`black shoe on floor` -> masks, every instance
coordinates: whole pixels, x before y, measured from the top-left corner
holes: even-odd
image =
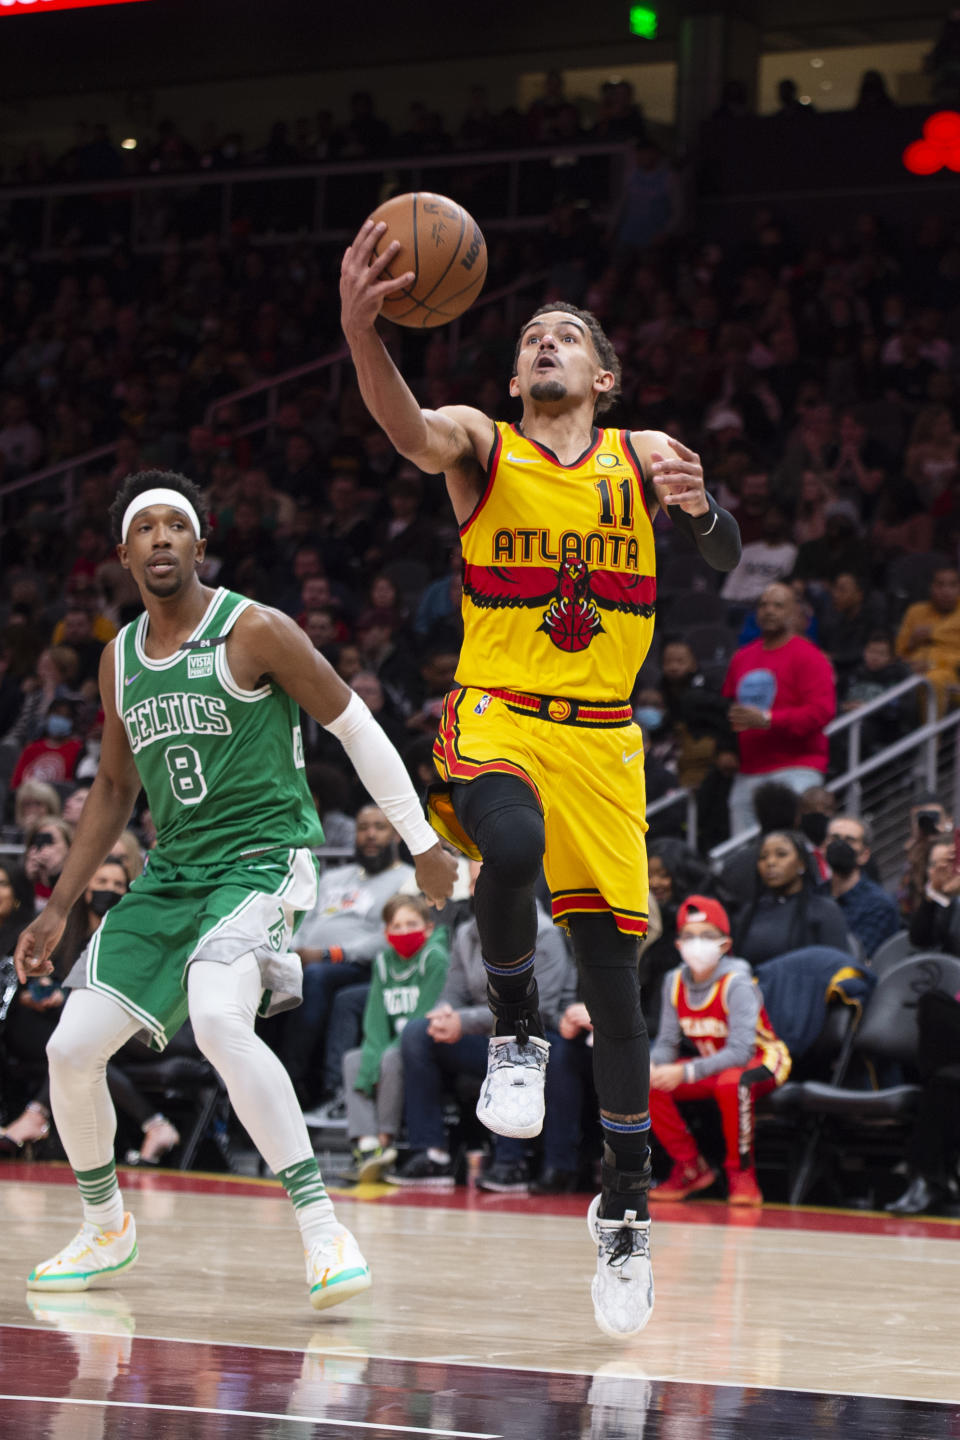
[[[400,1165],[389,1171],[382,1177],[387,1183],[400,1186],[417,1186],[438,1189],[452,1189],[455,1183],[454,1170],[451,1160],[443,1163],[432,1160],[426,1151],[415,1151]]]
[[[531,1195],[551,1195],[575,1193],[577,1190],[578,1172],[551,1168],[546,1168],[538,1178],[531,1183],[529,1190]]]
[[[528,1170],[525,1165],[514,1163],[494,1163],[477,1178],[477,1188],[494,1193],[527,1193],[530,1185]]]
[[[910,1184],[905,1192],[896,1200],[883,1207],[889,1213],[900,1215],[918,1215],[937,1207],[944,1196],[940,1188],[929,1184],[922,1176],[917,1176]]]

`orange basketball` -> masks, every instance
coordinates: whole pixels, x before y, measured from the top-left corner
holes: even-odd
[[[401,247],[382,278],[414,271],[416,278],[410,286],[385,298],[382,315],[400,325],[416,328],[428,328],[445,324],[462,314],[479,295],[487,272],[487,248],[480,228],[466,210],[447,197],[427,192],[413,192],[394,197],[380,205],[369,218],[388,226],[377,244],[377,255],[394,239]]]

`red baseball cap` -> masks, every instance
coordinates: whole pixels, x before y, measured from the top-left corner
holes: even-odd
[[[677,931],[681,930],[688,922],[708,922],[728,936],[732,933],[729,918],[723,906],[715,899],[693,893],[682,903],[677,913]]]

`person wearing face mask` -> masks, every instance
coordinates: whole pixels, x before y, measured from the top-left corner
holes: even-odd
[[[755,1101],[784,1082],[792,1069],[790,1053],[773,1029],[748,964],[732,956],[731,924],[723,905],[707,896],[689,895],[678,911],[677,947],[683,962],[664,978],[660,1030],[651,1052],[651,1121],[654,1134],[673,1162],[669,1176],[651,1192],[651,1200],[682,1200],[710,1187],[718,1176],[701,1153],[678,1108],[678,1101],[709,1099],[718,1105],[723,1126],[728,1199],[731,1205],[758,1206],[763,1203],[753,1160],[753,1117]],[[695,1059],[678,1058],[684,1040],[697,1051]]]
[[[837,815],[829,821],[826,839],[825,858],[831,874],[830,893],[842,910],[849,932],[858,939],[866,957],[870,958],[881,944],[902,928],[896,904],[886,891],[864,872],[870,858],[870,827],[866,821],[851,816]]]
[[[830,871],[825,855],[825,846],[829,822],[840,806],[836,794],[817,784],[801,792],[798,803],[798,827],[809,842],[811,855],[821,881],[829,881]]]
[[[373,962],[371,983],[364,1012],[362,1046],[347,1052],[343,1060],[343,1081],[346,1100],[347,1130],[354,1151],[355,1169],[352,1177],[359,1182],[374,1182],[398,1159],[393,1142],[401,1126],[403,1115],[403,1070],[399,1036],[409,1021],[426,1015],[441,994],[449,963],[449,936],[445,926],[435,928],[429,907],[421,896],[393,895],[382,910],[385,944]]]
[[[73,776],[84,747],[83,741],[74,733],[75,719],[75,704],[68,698],[57,698],[51,704],[45,720],[45,732],[42,737],[27,744],[19,754],[11,777],[10,789],[15,792],[23,782],[30,780],[59,784],[68,782]]]
[[[67,994],[59,984],[109,911],[128,890],[128,875],[122,855],[111,853],[91,878],[90,884],[72,908],[62,937],[51,958],[54,967],[50,976],[30,980],[20,988],[5,1031],[5,1045],[22,1063],[46,1070],[45,1047],[58,1024]],[[136,1163],[155,1163],[180,1140],[176,1129],[132,1085],[122,1066],[123,1055],[121,1051],[107,1066],[107,1082],[115,1105],[136,1124],[145,1136],[140,1149],[133,1157]],[[19,1116],[0,1135],[0,1155],[16,1157],[27,1147],[45,1139],[50,1131],[49,1081],[47,1077]]]

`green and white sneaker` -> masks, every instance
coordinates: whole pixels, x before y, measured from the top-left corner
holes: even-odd
[[[86,1221],[72,1241],[53,1257],[36,1266],[27,1279],[27,1289],[40,1291],[84,1291],[94,1286],[111,1285],[115,1277],[132,1268],[138,1258],[135,1223],[132,1213],[126,1212],[120,1232],[106,1231]]]
[[[343,1227],[331,1240],[314,1244],[306,1253],[306,1271],[311,1305],[318,1310],[329,1308],[370,1288],[372,1282],[369,1268],[352,1233]]]

